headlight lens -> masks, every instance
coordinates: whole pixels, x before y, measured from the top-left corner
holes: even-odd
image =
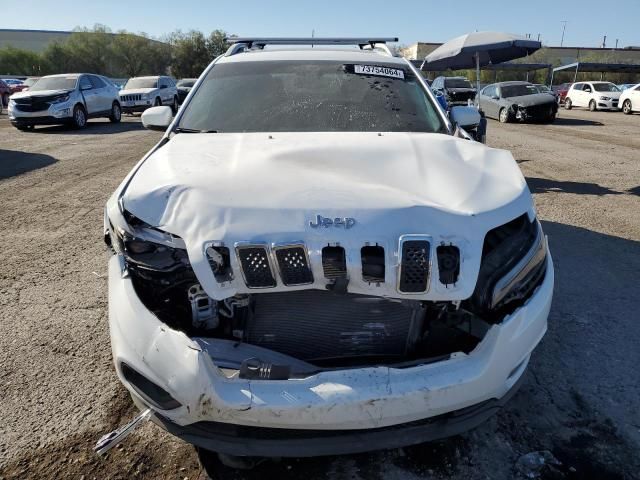
[[[601,101],[602,100],[606,101],[610,100],[610,97],[606,96],[601,96],[599,97]]]
[[[70,96],[69,94],[65,94],[67,95],[63,95],[56,98],[49,103],[53,104],[57,104],[66,102],[69,100]]]
[[[544,276],[546,269],[547,245],[538,220],[531,222],[526,214],[488,232],[485,238],[480,269],[475,291],[469,301],[469,305],[472,310],[489,319],[497,320],[520,304],[518,300],[525,300],[540,283]]]

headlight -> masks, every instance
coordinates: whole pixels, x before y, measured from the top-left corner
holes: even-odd
[[[124,210],[118,226],[107,219],[109,236],[104,238],[116,252],[123,254],[128,266],[142,270],[162,272],[170,272],[190,266],[184,243],[180,237],[164,232],[149,225],[128,212]]]
[[[546,271],[547,244],[538,220],[531,222],[526,214],[488,232],[485,238],[480,269],[475,290],[469,301],[472,310],[488,318],[498,319],[522,303],[541,282]]]
[[[606,101],[610,100],[610,97],[606,96],[600,96],[599,99],[602,100]]]
[[[50,102],[52,104],[57,104],[67,102],[71,96],[68,94],[57,97]]]

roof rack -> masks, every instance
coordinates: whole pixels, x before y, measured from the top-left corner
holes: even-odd
[[[392,42],[398,42],[398,37],[310,37],[293,37],[289,38],[283,37],[228,37],[224,40],[233,44],[224,56],[230,56],[252,48],[262,49],[267,45],[356,45],[363,49],[367,47],[371,49],[381,48],[388,52],[389,50],[385,43]]]

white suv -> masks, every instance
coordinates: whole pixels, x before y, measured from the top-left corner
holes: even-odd
[[[118,375],[140,408],[152,410],[154,420],[172,433],[206,450],[241,456],[308,456],[355,452],[413,444],[460,433],[483,422],[517,390],[533,350],[546,332],[554,280],[552,262],[526,181],[510,153],[475,142],[451,123],[421,75],[409,61],[391,56],[378,39],[343,39],[342,43],[359,43],[361,48],[326,49],[340,39],[241,39],[206,69],[175,119],[167,107],[150,108],[141,117],[146,127],[168,128],[162,139],[131,172],[109,200],[105,210],[105,240],[115,250],[109,266],[109,318],[114,361]],[[473,107],[453,107],[450,115],[455,119],[458,111],[479,116]],[[313,49],[287,49],[285,43],[315,45]]]
[[[587,107],[590,111],[603,110],[618,110],[618,103],[621,92],[617,86],[610,82],[580,82],[572,84],[567,93],[564,104],[566,109],[569,110],[574,107]]]
[[[139,112],[143,111],[152,106],[159,106],[166,105],[171,107],[175,114],[178,108],[178,94],[176,84],[170,77],[164,76],[147,76],[130,78],[119,93],[122,108],[125,113]]]

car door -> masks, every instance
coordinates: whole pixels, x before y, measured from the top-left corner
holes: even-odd
[[[497,119],[499,114],[499,90],[497,85],[490,85],[485,88],[484,102],[486,106],[484,111],[486,115],[492,118]]]
[[[107,111],[111,109],[111,104],[112,102],[110,93],[108,88],[105,82],[99,77],[95,75],[89,75],[89,78],[92,84],[94,93],[96,94],[96,108],[100,111]]]
[[[632,106],[632,110],[635,111],[640,111],[640,84],[639,84],[634,87],[630,88],[629,99],[631,100]]]
[[[582,107],[586,107],[590,104],[589,103],[593,97],[593,93],[594,89],[592,85],[587,83],[584,83],[582,89],[581,98],[581,102],[580,106]]]
[[[100,111],[99,103],[99,99],[97,93],[94,89],[93,85],[88,75],[82,75],[79,80],[79,88],[84,99],[85,104],[88,114],[91,115],[96,113]]]
[[[163,105],[167,105],[171,104],[172,98],[171,98],[171,93],[169,89],[169,85],[166,77],[160,77],[158,81],[159,93]]]

